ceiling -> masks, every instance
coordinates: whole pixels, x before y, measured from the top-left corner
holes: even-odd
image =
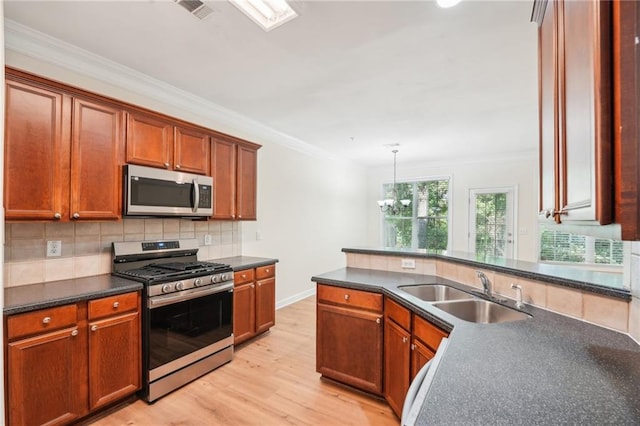
[[[432,1],[296,1],[291,4],[300,16],[267,34],[227,1],[206,2],[215,12],[201,21],[170,0],[123,1],[48,1],[4,1],[5,17],[197,95],[304,142],[370,167],[390,163],[392,158],[388,144],[400,143],[398,161],[443,161],[533,152],[537,144],[537,73],[536,26],[529,22],[531,1],[494,1],[465,0],[452,9],[441,9]]]

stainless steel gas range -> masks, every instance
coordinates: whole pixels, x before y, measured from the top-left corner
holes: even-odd
[[[229,265],[197,261],[198,244],[196,239],[159,241],[113,242],[113,274],[144,283],[144,288],[142,324],[143,370],[143,387],[140,396],[148,402],[152,402],[200,376],[230,361],[233,356],[233,270]]]

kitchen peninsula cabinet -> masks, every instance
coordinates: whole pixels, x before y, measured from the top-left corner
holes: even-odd
[[[38,310],[9,316],[5,318],[7,340],[5,366],[6,394],[6,416],[9,425],[68,424],[92,413],[97,409],[135,393],[140,388],[140,296],[139,291],[100,299]]]
[[[383,395],[383,298],[381,294],[326,285],[318,282],[317,289],[316,371],[328,378],[347,384],[364,391],[378,395]]]
[[[233,138],[213,137],[211,148],[211,175],[214,180],[214,219],[241,220],[256,220],[257,216],[257,151],[261,146]]]
[[[121,175],[120,168],[123,145],[123,113],[117,106],[77,96],[73,97],[54,87],[50,87],[40,81],[31,80],[22,73],[7,71],[5,93],[6,97],[4,194],[5,216],[7,220],[117,220],[121,215]]]
[[[233,324],[234,341],[236,345],[254,337],[268,330],[275,325],[275,264],[264,266],[234,272],[234,320]]]
[[[394,412],[400,417],[402,411],[405,397],[411,382],[419,370],[434,356],[441,341],[448,334],[424,319],[416,315],[389,298],[385,298],[385,338],[384,353],[385,357],[384,368],[385,389],[384,396]]]
[[[164,118],[136,112],[129,112],[127,122],[126,163],[206,175],[209,170],[209,135],[195,128],[180,126]]]
[[[535,0],[532,18],[538,25],[539,69],[540,185],[540,215],[557,223],[575,221],[597,223],[602,225],[612,223],[613,217],[611,79],[611,10],[611,3],[604,1]]]

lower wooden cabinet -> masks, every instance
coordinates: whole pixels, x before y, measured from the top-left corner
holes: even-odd
[[[6,417],[9,425],[67,424],[87,415],[97,409],[134,393],[140,388],[140,296],[138,292],[134,292],[102,299],[40,310],[6,317],[7,353],[5,364],[6,390]]]
[[[275,264],[249,269],[234,272],[234,316],[233,323],[234,341],[236,345],[270,329],[275,323]]]
[[[373,293],[319,284],[317,288],[317,321],[316,370],[324,376],[377,395],[383,395],[383,323],[383,302],[382,295]]]

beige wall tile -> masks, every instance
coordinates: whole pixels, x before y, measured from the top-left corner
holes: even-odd
[[[233,231],[233,226],[234,222],[230,221],[221,221],[220,224],[220,231],[222,232],[229,231]]]
[[[462,283],[481,289],[483,288],[482,284],[480,280],[477,276],[477,271],[482,271],[493,285],[495,273],[493,271],[461,265],[457,265],[457,280]]]
[[[101,253],[100,256],[100,260],[99,273],[102,274],[107,274],[112,272],[112,264],[113,266],[112,257],[112,253],[108,252],[110,253]]]
[[[35,239],[37,238],[44,239],[45,233],[45,223],[15,223],[11,225],[11,230],[10,234],[12,239],[27,238]]]
[[[370,269],[370,262],[371,256],[367,254],[347,253],[350,257],[350,262],[349,266],[357,268],[366,269]]]
[[[388,258],[385,256],[370,255],[370,268],[376,270],[388,270],[389,265]]]
[[[629,315],[629,320],[628,327],[630,336],[634,339],[640,344],[640,298],[633,297],[630,304]]]
[[[145,220],[140,218],[138,219],[124,219],[123,222],[125,236],[127,234],[144,234],[145,230]]]
[[[145,235],[150,234],[158,235],[162,235],[163,231],[163,219],[144,219],[144,231]]]
[[[74,258],[73,270],[73,274],[74,278],[90,276],[99,274],[101,262],[101,255],[94,255],[92,256],[86,256],[78,257]]]
[[[197,233],[208,233],[209,231],[209,226],[207,221],[194,221],[195,231]]]
[[[162,224],[163,222],[163,233],[166,234],[179,234],[180,230],[180,220],[178,219],[172,218],[174,219],[163,219]]]
[[[122,221],[115,221],[113,222],[100,222],[100,231],[101,235],[124,235],[124,226]]]
[[[145,234],[137,234],[134,233],[130,234],[125,234],[124,237],[124,241],[140,241],[145,240]]]
[[[547,308],[555,312],[569,316],[582,319],[583,314],[583,299],[582,292],[579,290],[551,285],[547,285]]]
[[[190,220],[182,219],[183,220],[179,220],[179,229],[181,234],[184,233],[195,233],[195,226],[194,221]],[[233,225],[230,231],[233,232]]]
[[[353,253],[345,253],[345,259],[347,268],[348,267],[355,267],[354,264],[355,264],[355,260],[354,260],[357,254]]]
[[[209,246],[209,259],[218,259],[223,257],[221,253],[221,249],[219,245],[214,245],[216,246]]]
[[[75,236],[100,236],[100,223],[94,222],[88,223],[90,222],[80,222],[75,224]]]
[[[620,331],[624,332],[628,332],[629,312],[629,302],[595,294],[583,293],[583,319],[590,322]]]
[[[219,221],[210,221],[209,220],[208,225],[209,232],[214,233],[220,233],[221,231],[221,222]]]
[[[525,279],[515,276],[499,273],[495,273],[494,280],[494,291],[502,295],[514,300],[516,299],[516,290],[511,288],[511,283],[522,286],[522,295],[524,303],[541,307],[546,307],[547,303],[547,287],[545,283]]]
[[[64,223],[52,222],[45,224],[45,238],[50,239],[73,238],[75,234],[75,223]]]
[[[45,276],[44,261],[40,260],[39,261],[27,262],[8,263],[9,269],[9,278],[7,287],[31,284],[42,282],[45,280]]]
[[[76,236],[75,240],[74,249],[74,255],[77,256],[93,255],[101,253],[101,246],[100,239],[95,236]]]
[[[44,258],[46,254],[46,242],[42,239],[13,239],[8,246],[4,246],[10,253],[10,259],[15,262],[40,259]]]
[[[74,268],[74,258],[61,258],[59,259],[50,259],[44,261],[45,275],[44,281],[53,281],[73,278]]]

